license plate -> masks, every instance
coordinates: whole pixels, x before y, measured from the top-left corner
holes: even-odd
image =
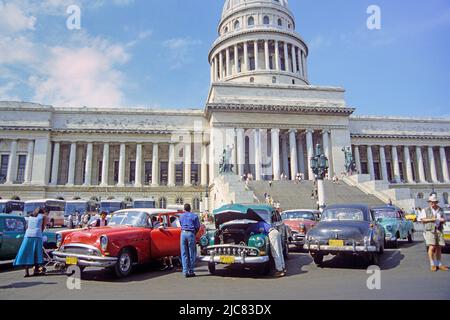
[[[231,256],[220,256],[220,263],[225,264],[231,264],[235,263],[235,257]]]
[[[445,234],[444,237],[446,240],[450,240],[450,234]]]
[[[340,247],[344,246],[344,241],[342,240],[329,240],[329,245],[331,246],[335,246]]]
[[[78,263],[78,258],[76,257],[66,257],[66,265],[77,265]]]

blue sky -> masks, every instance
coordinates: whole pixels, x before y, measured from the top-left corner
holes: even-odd
[[[207,55],[211,44],[217,36],[217,28],[224,0],[0,0],[0,100],[13,100],[30,101],[61,106],[77,106],[84,105],[92,107],[127,106],[141,106],[163,108],[203,108],[209,87],[210,77]],[[310,46],[308,70],[311,84],[341,86],[347,90],[346,96],[348,105],[357,108],[357,114],[450,117],[450,3],[446,0],[413,1],[403,0],[290,0],[290,6],[296,18],[298,31]],[[81,30],[68,30],[66,9],[72,3],[81,7]],[[367,9],[372,3],[381,7],[381,30],[367,30]]]

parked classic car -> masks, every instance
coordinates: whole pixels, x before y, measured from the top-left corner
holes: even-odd
[[[281,213],[282,222],[291,228],[292,233],[292,237],[290,242],[295,245],[302,248],[305,242],[305,238],[308,231],[312,228],[318,223],[320,215],[320,211],[316,210],[302,209],[298,209],[294,210],[288,210]]]
[[[54,259],[65,266],[78,265],[83,269],[87,267],[94,267],[111,268],[115,273],[117,277],[125,277],[131,273],[134,265],[147,263],[153,260],[168,256],[180,256],[180,244],[181,228],[176,226],[176,222],[172,220],[180,216],[181,212],[165,209],[127,209],[114,212],[107,227],[93,228],[87,228],[80,230],[72,230],[57,232],[57,250],[53,252]],[[197,235],[197,242],[205,231],[205,227],[202,226]],[[155,225],[156,220],[160,226]]]
[[[4,261],[11,260],[15,258],[23,241],[26,229],[26,221],[24,217],[16,215],[8,214],[0,214],[0,261]],[[44,232],[44,236],[46,240],[44,247],[48,249],[52,249],[56,248],[56,234],[53,232],[48,232]]]
[[[329,254],[336,255],[343,255],[347,254],[364,256],[369,265],[379,264],[379,257],[384,251],[384,230],[382,226],[377,223],[370,208],[366,205],[360,205],[351,204],[347,205],[336,205],[328,206],[321,215],[321,221],[312,229],[307,234],[304,249],[308,250],[317,266],[322,266],[324,256]]]
[[[278,229],[282,237],[284,257],[287,258],[289,249],[290,229],[282,222],[280,214],[272,207],[267,205],[249,205],[234,204],[223,206],[213,211],[213,213],[216,230],[211,230],[200,239],[201,251],[200,260],[208,263],[209,273],[214,274],[216,269],[216,264],[234,265],[235,264],[258,267],[262,274],[267,274],[270,270],[270,263],[271,257],[269,240],[267,234],[248,232],[250,225],[260,222],[265,222]]]
[[[398,248],[398,239],[407,239],[410,244],[414,241],[414,224],[410,221],[406,219],[403,212],[400,208],[393,206],[386,205],[388,206],[381,206],[372,208],[373,213],[376,220],[384,229],[385,233],[386,244],[391,244],[394,248]]]
[[[412,222],[412,223],[417,222],[417,214],[414,212],[409,212],[411,213],[406,213],[405,215],[405,219],[406,219]]]
[[[446,249],[450,249],[450,210],[446,210],[445,209],[444,214],[445,212],[446,222],[444,226],[444,237],[446,245]]]

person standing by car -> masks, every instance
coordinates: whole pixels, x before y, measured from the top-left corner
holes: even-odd
[[[46,217],[42,208],[38,208],[29,216],[27,223],[27,227],[23,241],[14,262],[14,266],[20,266],[25,267],[25,277],[30,277],[29,269],[34,266],[34,275],[45,275],[45,271],[39,271],[39,267],[44,263],[43,254],[43,233],[46,223]]]
[[[185,213],[182,214],[180,218],[180,224],[182,229],[180,242],[181,253],[183,272],[186,278],[195,277],[195,272],[194,272],[196,260],[197,253],[196,252],[196,235],[200,228],[200,223],[199,219],[197,215],[191,212],[191,207],[188,203],[184,205],[184,209]]]
[[[423,210],[418,217],[418,221],[424,225],[424,234],[425,242],[428,247],[428,254],[430,261],[431,269],[432,273],[438,270],[444,271],[448,271],[448,267],[443,265],[442,266],[441,257],[442,248],[445,247],[445,242],[443,234],[443,226],[445,222],[445,216],[442,208],[438,204],[438,199],[436,194],[432,194],[428,201],[429,207]]]
[[[106,211],[102,211],[99,218],[91,223],[91,227],[104,227],[108,225],[107,217],[107,213]]]

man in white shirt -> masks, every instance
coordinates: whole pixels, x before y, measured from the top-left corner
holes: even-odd
[[[442,248],[445,247],[445,242],[443,234],[443,226],[445,223],[445,216],[443,210],[438,204],[439,202],[436,194],[432,194],[428,200],[429,206],[420,213],[417,220],[422,223],[424,227],[424,237],[426,245],[429,247],[428,253],[432,272],[439,270],[444,271],[448,271],[448,267],[444,266],[441,261],[441,256]]]

